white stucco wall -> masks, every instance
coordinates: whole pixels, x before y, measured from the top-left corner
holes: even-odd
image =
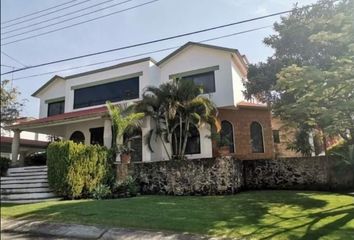
[[[224,51],[197,46],[190,46],[185,49],[172,58],[167,61],[160,66],[161,70],[161,82],[165,82],[169,80],[169,76],[173,74],[177,74],[183,72],[191,71],[214,66],[219,66],[219,70],[215,70],[215,84],[216,92],[209,94],[213,102],[219,107],[230,106],[234,105],[233,89],[232,78],[233,77],[231,69],[231,53]]]
[[[245,89],[245,87],[242,81],[242,75],[240,71],[236,65],[234,61],[231,61],[232,79],[233,90],[234,104],[236,107],[237,103],[238,103],[242,101],[246,101],[243,92]]]
[[[57,80],[53,82],[38,94],[38,96],[40,99],[40,105],[39,118],[47,117],[48,108],[48,104],[45,102],[48,100],[54,99],[62,97],[65,97],[66,93],[65,87],[66,83],[66,81],[61,79],[57,79]]]

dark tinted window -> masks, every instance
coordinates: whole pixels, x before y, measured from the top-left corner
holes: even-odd
[[[122,80],[90,87],[82,88],[74,90],[74,109],[85,107],[103,104],[107,101],[115,102],[125,100],[135,99],[139,97],[139,77],[135,77],[130,79]]]
[[[185,154],[198,154],[201,152],[200,145],[200,135],[198,129],[193,125],[191,125],[189,131],[187,139],[186,149],[185,150]],[[178,146],[179,144],[179,138],[180,134],[179,126],[178,126],[175,131],[175,139],[173,136],[172,141],[173,146]],[[176,148],[175,151],[176,152],[177,152]]]
[[[103,141],[104,128],[102,127],[98,127],[100,128],[93,128],[89,129],[91,137],[90,138],[90,144],[95,145],[93,144],[97,144],[103,146],[104,142]]]
[[[64,109],[65,101],[60,101],[56,102],[48,103],[48,116],[51,116],[64,113]]]
[[[273,130],[273,137],[274,143],[280,143],[280,135],[279,130]]]
[[[220,136],[221,138],[226,140],[229,143],[230,153],[234,153],[234,140],[233,136],[234,136],[232,124],[229,122],[225,120],[221,122],[221,127]]]
[[[205,73],[193,75],[183,77],[182,79],[186,79],[191,80],[197,85],[201,85],[203,88],[203,93],[210,93],[215,92],[215,81],[214,72],[208,72],[206,73]]]
[[[257,122],[252,122],[250,129],[251,138],[252,148],[252,152],[255,153],[263,153],[264,151],[263,139],[262,126]]]
[[[70,138],[70,140],[74,141],[76,143],[80,143],[84,144],[85,140],[85,138],[84,134],[80,131],[76,131],[73,133],[72,134]]]

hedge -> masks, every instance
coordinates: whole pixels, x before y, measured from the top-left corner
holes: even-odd
[[[11,161],[10,159],[5,157],[1,157],[0,160],[0,176],[5,176],[10,165]]]
[[[71,141],[52,142],[48,147],[47,152],[48,180],[49,186],[59,195],[69,199],[89,197],[97,186],[105,183],[110,174],[109,170],[110,168],[107,160],[108,150],[104,147],[97,145],[90,145],[78,144]]]

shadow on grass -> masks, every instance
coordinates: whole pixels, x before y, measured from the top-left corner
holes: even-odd
[[[160,196],[144,196],[125,199],[96,201],[92,200],[70,201],[61,201],[53,203],[43,203],[27,205],[7,205],[3,207],[7,215],[22,219],[32,218],[71,223],[92,224],[109,226],[196,233],[230,237],[237,237],[257,239],[314,239],[336,233],[337,238],[351,239],[351,234],[354,229],[353,223],[348,228],[348,223],[354,219],[354,207],[353,198],[344,195],[315,192],[277,191],[251,191],[228,196],[184,197]]]

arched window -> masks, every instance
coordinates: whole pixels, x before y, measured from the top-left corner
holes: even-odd
[[[252,148],[252,152],[255,153],[262,153],[264,152],[263,135],[262,130],[262,126],[257,122],[252,122],[250,128],[250,132]]]
[[[232,124],[228,121],[224,120],[221,123],[221,129],[220,134],[221,140],[225,140],[227,142],[230,149],[230,153],[234,153],[234,136]]]
[[[85,141],[85,137],[84,134],[80,131],[76,131],[70,136],[70,140],[74,141],[76,143],[83,143],[83,145]]]
[[[128,134],[124,134],[123,139],[124,142],[128,142],[129,147],[133,150],[131,154],[131,161],[133,162],[137,162],[142,161],[142,132],[140,128],[137,128]]]
[[[190,125],[189,132],[189,134],[187,138],[187,142],[185,152],[185,154],[198,154],[201,152],[200,145],[200,135],[198,130],[196,126],[192,125]],[[179,126],[175,129],[175,133],[173,138],[172,136],[172,142],[173,146],[178,146],[179,140],[179,134],[180,130]],[[176,152],[177,152],[176,148],[175,151]]]

